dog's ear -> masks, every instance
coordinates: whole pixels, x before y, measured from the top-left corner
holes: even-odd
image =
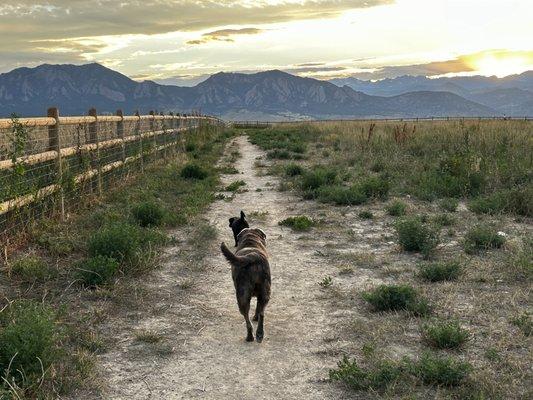
[[[232,225],[236,218],[234,217],[230,218],[229,219],[229,226],[232,227]]]
[[[243,220],[247,219],[246,218],[245,214],[241,209],[240,214],[240,218]]]

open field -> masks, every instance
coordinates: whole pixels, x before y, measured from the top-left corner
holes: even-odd
[[[18,330],[33,325],[27,340],[35,340],[34,332],[52,332],[17,367],[26,373],[15,373],[7,356],[0,359],[7,380],[0,398],[36,398],[109,399],[225,399],[229,398],[256,399],[526,399],[531,397],[532,328],[531,291],[533,246],[532,211],[532,124],[524,121],[442,122],[416,123],[325,122],[240,131],[241,136],[204,134],[185,143],[186,154],[165,166],[160,164],[63,225],[49,220],[35,226],[30,236],[30,248],[8,262],[1,275],[0,285],[8,300],[1,302],[0,347],[13,342]],[[233,241],[226,219],[244,209],[252,226],[265,229],[273,276],[272,299],[266,311],[265,340],[261,345],[244,342],[244,323],[236,304],[229,268],[217,245]],[[42,369],[35,355],[48,362]],[[29,305],[17,299],[33,299]]]

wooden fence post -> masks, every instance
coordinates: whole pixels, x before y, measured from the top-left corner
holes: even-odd
[[[99,144],[98,125],[97,112],[95,108],[91,108],[88,113],[88,115],[94,117],[95,121],[88,124],[89,139],[90,143],[96,144],[96,157],[93,155],[92,159],[93,163],[92,167],[94,170],[95,166],[97,170],[97,191],[99,196],[103,195],[102,194],[102,175],[101,170],[100,149]]]
[[[55,119],[56,123],[48,127],[48,131],[49,143],[48,150],[57,152],[56,164],[57,164],[58,181],[60,186],[60,215],[61,221],[65,221],[65,203],[63,175],[63,171],[61,151],[60,126],[59,117],[59,112],[58,108],[52,107],[47,110],[47,116]]]
[[[155,133],[155,110],[154,112],[153,110],[148,113],[153,117],[149,120],[150,122],[150,130],[153,134],[153,143],[154,147],[153,154],[154,157],[157,157],[156,151],[157,145],[157,136]]]
[[[121,146],[121,150],[122,162],[125,163],[126,157],[125,147],[124,136],[124,120],[123,111],[119,108],[116,112],[116,116],[121,117],[120,121],[117,121],[116,129],[117,137],[121,139],[122,143]]]
[[[165,119],[161,119],[161,127],[163,131],[162,138],[163,138],[162,143],[163,141],[163,158],[166,159],[167,157],[167,150],[166,146],[167,142],[167,123]],[[164,118],[164,113],[162,112],[160,112],[160,116],[163,116]]]
[[[141,123],[140,114],[138,110],[134,113],[138,118],[135,129],[136,133],[139,137],[139,150],[141,169],[141,173],[144,173],[144,160],[143,139],[143,134],[141,128]]]

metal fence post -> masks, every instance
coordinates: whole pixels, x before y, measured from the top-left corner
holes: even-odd
[[[100,151],[98,131],[98,123],[97,112],[95,108],[91,108],[88,113],[88,115],[94,117],[95,121],[88,124],[89,139],[90,143],[96,144],[96,157],[93,155],[92,159],[93,163],[92,167],[94,170],[95,166],[97,170],[97,191],[99,196],[103,195],[102,194],[102,177],[101,168]]]
[[[157,136],[155,132],[155,111],[153,111],[153,110],[148,113],[151,115],[150,124],[150,131],[152,132],[153,136],[153,142],[154,148],[152,153],[155,159],[157,156],[156,152],[157,144]]]
[[[125,163],[126,157],[125,147],[124,136],[124,120],[123,111],[119,108],[116,112],[116,116],[120,117],[121,119],[117,122],[116,129],[117,137],[121,139],[121,150],[122,162]]]
[[[61,221],[65,221],[65,203],[63,175],[63,171],[61,150],[60,127],[59,116],[59,112],[58,108],[52,107],[47,110],[47,116],[56,120],[55,125],[48,126],[48,131],[49,143],[48,150],[57,152],[56,160],[58,177],[57,181],[59,182],[60,188],[60,213]]]

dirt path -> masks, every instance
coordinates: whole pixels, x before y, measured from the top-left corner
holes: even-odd
[[[219,240],[215,240],[200,266],[176,260],[181,242],[185,243],[187,232],[175,232],[179,244],[167,252],[165,266],[146,283],[152,294],[149,309],[131,313],[124,322],[115,347],[100,358],[103,372],[108,381],[103,395],[107,399],[323,399],[344,398],[338,388],[323,381],[329,368],[334,365],[339,356],[328,354],[327,343],[335,336],[331,310],[318,283],[328,272],[323,259],[316,251],[312,235],[298,241],[300,236],[276,224],[287,216],[301,214],[301,200],[277,189],[277,178],[263,175],[254,165],[258,159],[264,159],[264,152],[249,143],[246,137],[241,136],[235,139],[227,151],[238,149],[241,155],[235,165],[240,174],[222,176],[224,185],[240,178],[245,181],[247,191],[237,194],[232,201],[219,200],[212,204],[205,218],[216,228],[219,239],[232,243],[232,236],[227,224],[228,217],[236,215],[242,209],[249,213],[264,212],[260,220],[252,218],[252,226],[259,226],[266,231],[273,279],[273,293],[265,318],[265,339],[262,344],[246,343],[244,321],[237,308],[229,266],[218,250]],[[150,331],[153,337],[139,340],[139,332]]]

